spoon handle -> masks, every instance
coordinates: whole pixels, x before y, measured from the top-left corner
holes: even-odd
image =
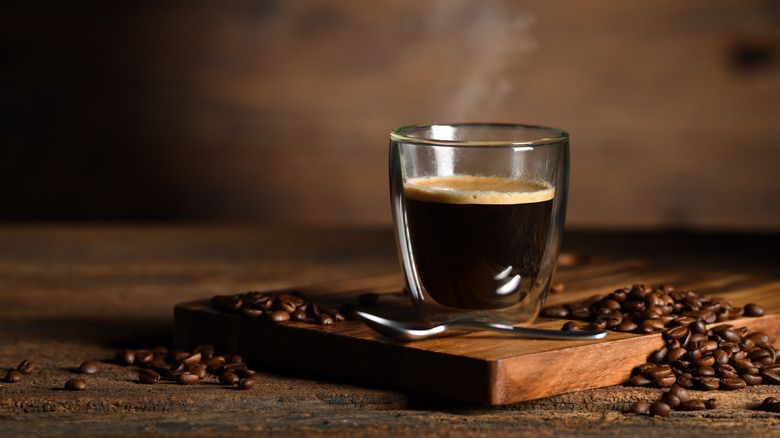
[[[446,323],[447,328],[456,328],[476,330],[487,330],[512,333],[518,337],[524,338],[566,340],[590,340],[601,339],[607,336],[608,332],[604,330],[586,331],[569,331],[542,329],[536,329],[524,327],[516,327],[508,325],[492,323],[464,321]]]

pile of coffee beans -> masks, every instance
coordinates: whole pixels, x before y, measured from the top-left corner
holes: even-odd
[[[763,332],[749,333],[746,328],[735,328],[731,325],[725,324],[708,329],[699,323],[687,326],[678,326],[667,330],[662,334],[667,344],[651,355],[648,362],[636,368],[629,384],[636,386],[670,387],[675,384],[684,388],[708,391],[719,389],[724,390],[734,390],[763,383],[768,384],[780,384],[780,364],[777,360],[777,352],[772,346],[768,335]]]
[[[210,301],[213,308],[225,312],[240,314],[249,318],[264,318],[270,322],[299,321],[309,321],[322,325],[328,325],[347,320],[357,320],[357,306],[350,304],[345,305],[338,309],[320,305],[318,303],[306,300],[296,291],[281,293],[251,291],[243,293],[213,296]],[[373,305],[380,296],[375,293],[366,293],[358,296],[358,302],[362,305]]]
[[[765,310],[756,304],[749,304],[743,307],[732,306],[730,302],[722,299],[702,297],[694,292],[678,290],[669,285],[663,285],[653,288],[638,283],[629,287],[617,289],[605,297],[597,295],[582,302],[562,305],[545,307],[539,314],[544,317],[561,318],[569,318],[577,320],[588,321],[590,329],[606,329],[615,331],[647,334],[662,331],[667,328],[678,326],[685,326],[697,321],[703,324],[722,322],[745,316],[762,316]]]
[[[126,349],[116,354],[116,362],[121,365],[138,367],[137,382],[147,384],[155,384],[162,380],[171,380],[183,385],[193,385],[203,380],[209,375],[216,375],[220,384],[234,386],[244,390],[252,388],[256,382],[256,372],[248,367],[241,356],[232,354],[216,355],[213,345],[201,345],[191,351],[179,349],[169,349],[163,346],[158,346],[151,349]],[[89,361],[82,364],[80,368],[83,373],[86,367],[90,372],[94,368]]]
[[[667,417],[673,410],[684,411],[697,411],[714,409],[718,407],[719,403],[716,399],[712,398],[704,400],[692,398],[689,391],[681,387],[673,387],[658,400],[651,404],[643,400],[638,401],[632,404],[629,408],[629,412],[637,414],[649,414],[654,416]]]
[[[17,383],[22,381],[25,376],[31,373],[36,370],[36,366],[34,362],[29,359],[25,359],[14,368],[7,371],[4,381],[7,383]]]

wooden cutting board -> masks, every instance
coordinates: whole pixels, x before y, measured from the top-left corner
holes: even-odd
[[[386,387],[487,404],[503,404],[528,400],[578,390],[620,384],[628,379],[634,367],[646,361],[648,355],[664,345],[660,334],[644,335],[611,332],[606,339],[595,341],[558,341],[514,339],[511,335],[492,333],[467,333],[409,343],[398,343],[376,334],[357,320],[322,326],[309,322],[274,323],[216,311],[204,300],[175,305],[175,346],[186,348],[211,343],[219,351],[241,354],[253,365]],[[581,300],[596,294],[606,294],[616,289],[636,283],[651,285],[668,284],[704,295],[729,299],[736,307],[752,302],[761,304],[767,311],[763,317],[729,321],[733,326],[765,331],[776,341],[780,336],[780,280],[730,272],[698,272],[655,269],[640,260],[603,260],[595,259],[559,269],[555,280],[564,284],[564,291],[549,295],[547,305]],[[375,306],[362,308],[381,315],[401,319],[411,317],[412,307],[402,293],[402,277],[398,274],[307,286],[296,288],[309,300],[334,307],[347,303],[357,304],[357,296],[369,291],[381,294]],[[565,320],[539,319],[532,327],[559,329]]]

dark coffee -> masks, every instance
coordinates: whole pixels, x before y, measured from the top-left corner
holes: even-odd
[[[467,309],[498,309],[515,305],[529,292],[537,277],[546,247],[552,209],[554,189],[542,183],[497,177],[453,176],[410,180],[404,187],[407,220],[410,242],[422,286],[435,301],[445,306]]]

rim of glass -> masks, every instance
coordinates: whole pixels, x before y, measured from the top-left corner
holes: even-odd
[[[420,124],[403,126],[392,130],[390,134],[391,140],[407,143],[436,146],[481,146],[536,146],[560,143],[569,139],[569,132],[556,128],[547,126],[511,123],[453,123],[449,124]],[[533,131],[540,133],[539,138],[528,140],[496,140],[488,141],[472,140],[468,141],[460,140],[444,140],[409,136],[404,133],[407,132],[431,128],[435,126],[443,126],[463,128],[489,128],[518,129],[526,132]]]

